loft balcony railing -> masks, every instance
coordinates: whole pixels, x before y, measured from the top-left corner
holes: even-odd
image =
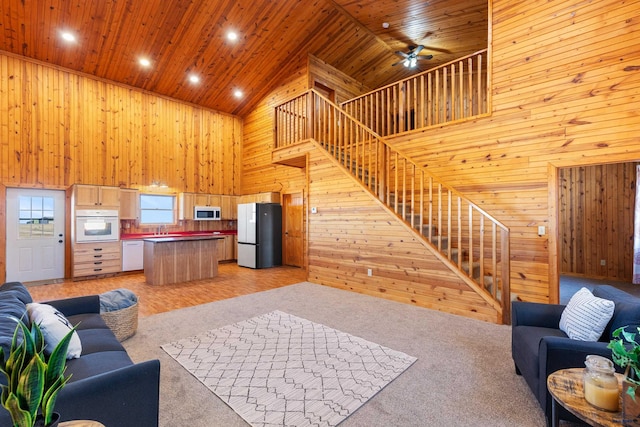
[[[276,148],[286,147],[310,139],[314,140],[351,173],[365,188],[379,199],[401,219],[411,226],[426,245],[430,245],[442,260],[448,263],[452,269],[501,314],[503,323],[510,322],[510,288],[509,229],[459,192],[439,181],[426,170],[392,147],[381,137],[316,91],[311,90],[276,107],[275,111],[276,131]]]
[[[350,116],[362,123],[379,135],[387,136],[430,126],[472,118],[487,113],[489,107],[488,96],[487,50],[485,49],[473,54],[386,86],[345,102],[340,105]]]

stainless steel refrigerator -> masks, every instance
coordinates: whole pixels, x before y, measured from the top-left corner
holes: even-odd
[[[238,251],[237,255],[238,265],[251,268],[266,268],[281,265],[282,261],[282,209],[280,204],[274,203],[250,203],[238,205],[238,219],[237,223],[238,243]]]

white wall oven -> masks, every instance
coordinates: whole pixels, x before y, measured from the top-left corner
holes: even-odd
[[[75,238],[76,242],[119,241],[119,225],[118,210],[76,210],[76,221]]]

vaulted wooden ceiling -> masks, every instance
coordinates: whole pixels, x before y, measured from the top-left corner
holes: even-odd
[[[371,88],[379,87],[417,72],[401,65],[391,66],[401,58],[393,52],[407,50],[408,45],[426,45],[421,55],[434,54],[434,59],[419,61],[418,70],[424,70],[485,48],[487,44],[488,0],[103,0],[2,0],[0,6],[0,49],[9,52],[224,112],[245,115],[276,85],[299,69],[312,54]],[[77,42],[68,44],[61,39],[60,33],[66,30],[76,34]],[[137,64],[140,57],[150,58],[151,66],[146,69]],[[230,29],[238,33],[239,39],[232,43],[225,36]],[[198,74],[201,80],[197,85],[188,81],[189,73]],[[232,95],[235,89],[243,90],[244,96],[239,100]]]

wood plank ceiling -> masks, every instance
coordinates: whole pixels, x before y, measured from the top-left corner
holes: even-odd
[[[421,54],[434,54],[434,59],[420,61],[417,69],[424,70],[487,47],[487,0],[193,0],[3,0],[0,4],[0,50],[27,57],[220,111],[244,116],[276,85],[300,68],[309,53],[328,63],[371,88],[376,88],[408,76],[417,70],[391,65],[400,60],[395,51],[406,51],[408,45],[426,45]],[[75,43],[65,43],[60,36],[61,31],[70,31],[78,37]],[[140,57],[150,58],[151,66],[146,69],[137,64]],[[227,31],[235,31],[240,38],[232,43],[226,37]],[[190,73],[198,74],[201,82],[194,84],[187,79]],[[240,100],[233,93],[238,88],[245,94]]]

